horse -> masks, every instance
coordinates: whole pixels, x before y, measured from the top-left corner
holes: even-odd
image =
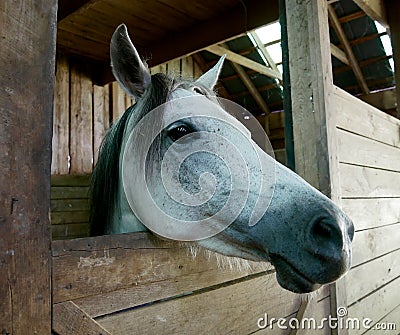
[[[146,63],[142,61],[129,36],[126,26],[122,24],[115,30],[110,43],[111,69],[120,86],[136,101],[109,130],[103,141],[92,177],[90,235],[114,234],[149,231],[162,238],[187,241],[218,254],[259,262],[269,262],[275,267],[277,282],[284,288],[296,293],[312,292],[325,284],[335,281],[348,271],[351,261],[351,244],[355,230],[351,219],[331,200],[260,148],[238,118],[231,115],[217,98],[214,91],[224,60],[223,56],[215,65],[196,80],[187,80],[159,73],[151,75]],[[231,186],[238,182],[237,188]]]

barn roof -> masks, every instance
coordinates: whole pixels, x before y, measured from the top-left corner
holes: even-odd
[[[139,0],[59,0],[57,50],[80,56],[86,62],[90,62],[96,67],[97,81],[103,83],[112,80],[109,64],[109,40],[116,26],[122,22],[126,23],[138,49],[148,59],[151,67],[184,55],[193,54],[196,62],[205,69],[214,64],[221,53],[229,53],[221,76],[222,90],[225,96],[243,105],[257,116],[276,111],[282,110],[282,90],[279,64],[271,61],[263,43],[257,39],[254,29],[279,20],[279,1],[235,0],[204,0],[200,1],[171,0],[143,1]],[[390,61],[393,56],[386,54],[381,38],[387,35],[386,31],[378,31],[374,21],[351,0],[329,0],[329,16],[334,83],[347,91],[364,99],[379,108],[391,112],[395,110],[394,76]]]

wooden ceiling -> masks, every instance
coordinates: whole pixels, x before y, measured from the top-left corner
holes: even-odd
[[[125,23],[128,27],[131,36],[140,53],[149,59],[150,66],[157,65],[166,61],[192,53],[219,42],[221,42],[278,19],[279,15],[279,7],[278,0],[269,1],[247,0],[205,0],[199,1],[173,0],[59,0],[57,45],[58,50],[83,57],[100,66],[104,64],[106,72],[109,67],[109,41],[114,30],[121,23]]]

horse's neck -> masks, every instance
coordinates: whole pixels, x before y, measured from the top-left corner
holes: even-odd
[[[122,233],[135,232],[146,231],[148,230],[140,221],[134,214],[126,198],[125,193],[123,187],[122,177],[120,172],[118,183],[119,183],[118,188],[119,192],[118,197],[118,201],[113,211],[113,221],[108,233],[111,234],[118,234]],[[119,161],[119,171],[122,172],[122,159],[128,136],[125,135],[123,136],[123,140],[121,144],[121,151]],[[132,131],[133,124],[136,124],[131,120],[127,120],[127,126],[125,130],[128,134]]]

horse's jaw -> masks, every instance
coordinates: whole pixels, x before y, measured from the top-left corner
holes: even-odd
[[[354,232],[354,228],[350,219],[329,199],[308,184],[297,175],[277,162],[276,176],[277,176],[274,194],[268,208],[258,223],[252,226],[245,220],[233,222],[225,231],[211,238],[197,242],[202,246],[228,256],[240,257],[254,261],[269,261],[275,266],[278,282],[284,288],[297,293],[306,293],[316,290],[322,285],[335,281],[349,270],[351,259],[351,242]]]

